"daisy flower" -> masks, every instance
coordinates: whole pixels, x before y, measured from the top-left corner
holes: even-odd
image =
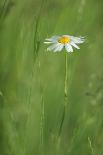
[[[43,43],[47,44],[51,44],[47,49],[47,51],[54,51],[55,52],[60,51],[64,48],[65,48],[67,52],[73,52],[73,48],[71,47],[74,47],[78,49],[81,49],[76,45],[79,44],[80,44],[84,42],[85,41],[84,37],[76,37],[68,35],[64,35],[60,36],[54,36],[50,38],[44,40],[46,41]]]

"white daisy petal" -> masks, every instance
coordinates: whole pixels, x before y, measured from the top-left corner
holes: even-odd
[[[51,51],[56,49],[59,45],[60,44],[56,43],[52,45],[47,48],[47,51]]]
[[[78,49],[80,49],[73,41],[69,43],[71,44],[71,45]]]
[[[45,39],[46,41],[53,42],[58,40],[60,36],[53,36],[53,37]]]
[[[63,49],[64,45],[63,44],[59,44],[58,47],[57,46],[54,50],[54,52],[61,51]]]
[[[44,42],[45,44],[49,44],[53,42]]]
[[[69,44],[65,44],[65,48],[67,51],[68,52],[73,52],[73,49],[71,45]]]
[[[59,52],[60,51],[63,49],[64,45],[62,43],[59,48]]]
[[[70,36],[71,40],[72,41],[77,44],[80,44],[84,42],[86,40],[82,37],[79,38],[79,37]]]

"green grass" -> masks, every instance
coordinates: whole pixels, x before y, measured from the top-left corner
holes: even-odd
[[[102,24],[102,7],[103,3],[102,0],[97,1],[93,0],[48,0],[2,0],[0,2],[0,155],[103,155],[103,83],[103,54],[102,50],[103,46],[102,41],[102,35],[103,31]],[[67,90],[67,105],[65,111],[65,115],[62,126],[62,129],[60,129],[61,122],[63,118],[63,113],[65,101],[64,87],[65,79],[65,59],[64,52],[56,53],[46,51],[47,46],[43,44],[45,38],[62,34],[70,34],[76,36],[86,36],[86,42],[79,47],[81,47],[80,51],[75,49],[74,52],[67,55],[68,62],[67,71],[68,80],[66,84]]]

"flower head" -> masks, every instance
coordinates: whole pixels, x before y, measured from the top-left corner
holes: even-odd
[[[76,45],[79,44],[80,44],[84,42],[85,41],[84,37],[76,37],[68,35],[64,35],[60,36],[54,36],[50,38],[44,40],[47,40],[43,43],[49,44],[53,44],[46,49],[49,51],[54,51],[55,52],[60,51],[64,48],[65,48],[67,52],[73,52],[73,50],[72,46],[78,49],[81,49]]]

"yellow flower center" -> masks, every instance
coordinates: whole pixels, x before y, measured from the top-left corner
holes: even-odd
[[[64,37],[59,38],[58,42],[62,44],[65,44],[70,42],[70,38],[66,36],[62,36]]]

